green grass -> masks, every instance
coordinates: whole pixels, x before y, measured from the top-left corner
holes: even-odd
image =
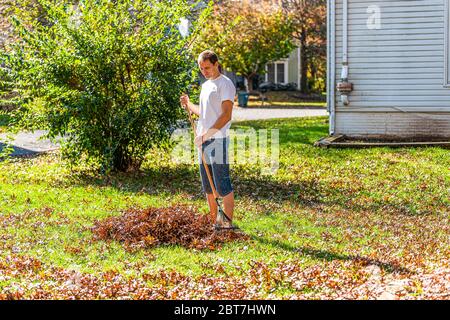
[[[407,269],[423,268],[448,257],[450,245],[449,215],[450,161],[448,150],[441,148],[420,148],[324,149],[311,146],[314,142],[327,134],[327,118],[295,119],[243,122],[234,125],[235,129],[254,129],[275,128],[280,129],[280,166],[275,175],[262,175],[258,165],[233,165],[231,174],[236,196],[236,223],[251,237],[250,241],[227,244],[217,251],[197,251],[175,246],[165,246],[133,252],[126,251],[120,243],[93,241],[90,228],[97,219],[120,214],[122,210],[130,207],[165,206],[180,204],[195,204],[201,213],[207,213],[207,206],[202,194],[196,165],[178,165],[170,163],[168,154],[157,152],[150,154],[141,172],[102,177],[88,171],[70,172],[56,153],[31,159],[14,159],[0,164],[0,260],[12,254],[40,259],[47,267],[59,267],[95,275],[114,270],[125,276],[140,278],[142,274],[167,270],[194,277],[220,277],[225,270],[229,276],[245,277],[255,262],[263,262],[273,269],[280,263],[297,263],[306,269],[319,265],[325,268],[333,266],[337,261],[344,270],[346,262],[364,262],[378,265],[387,273]],[[294,291],[290,286],[282,286],[273,291],[277,297],[284,297]],[[10,282],[0,282],[0,291]],[[261,295],[266,298],[269,294],[261,289]],[[306,288],[305,292],[320,288]]]
[[[321,99],[317,100],[311,99],[311,97],[300,98],[300,93],[296,91],[270,91],[264,94],[268,101],[264,101],[263,107],[280,108],[294,108],[317,107],[326,107],[326,95],[322,95]],[[261,107],[262,103],[259,96],[250,96],[248,103],[248,108],[257,107]]]

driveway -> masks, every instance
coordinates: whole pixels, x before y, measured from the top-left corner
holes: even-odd
[[[33,155],[58,149],[60,144],[55,144],[47,140],[43,140],[39,139],[47,132],[43,130],[38,130],[33,133],[29,132],[21,132],[16,135],[13,135],[13,139],[11,142],[14,148],[13,156],[24,156]],[[8,142],[6,134],[0,134],[0,151],[4,146]]]

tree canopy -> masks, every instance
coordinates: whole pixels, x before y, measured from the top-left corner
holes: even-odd
[[[281,9],[275,9],[266,4],[256,6],[247,2],[221,1],[215,5],[207,27],[202,30],[195,50],[198,54],[205,49],[212,49],[218,54],[223,67],[245,77],[248,81],[250,91],[252,88],[252,78],[258,74],[265,74],[265,66],[268,62],[287,57],[294,47],[292,35],[294,30],[292,20],[284,14]]]

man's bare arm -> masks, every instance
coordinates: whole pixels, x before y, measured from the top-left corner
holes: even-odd
[[[191,102],[189,102],[189,108],[191,111],[193,113],[199,116],[200,116],[200,111],[199,106],[194,104]]]
[[[232,101],[228,100],[224,101],[223,101],[221,106],[222,108],[222,113],[218,118],[212,127],[208,129],[208,130],[203,136],[203,140],[205,140],[211,137],[218,131],[222,128],[232,119],[233,103]]]

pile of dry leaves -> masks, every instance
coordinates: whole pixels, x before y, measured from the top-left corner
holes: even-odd
[[[198,214],[193,208],[186,206],[174,206],[165,208],[129,209],[124,212],[121,216],[107,218],[101,221],[97,221],[92,229],[93,234],[97,240],[113,240],[121,242],[129,249],[143,248],[152,247],[165,244],[174,245],[180,245],[188,248],[203,249],[216,249],[218,244],[239,240],[246,240],[249,238],[244,234],[231,231],[214,232],[212,223],[210,219],[207,215]]]

